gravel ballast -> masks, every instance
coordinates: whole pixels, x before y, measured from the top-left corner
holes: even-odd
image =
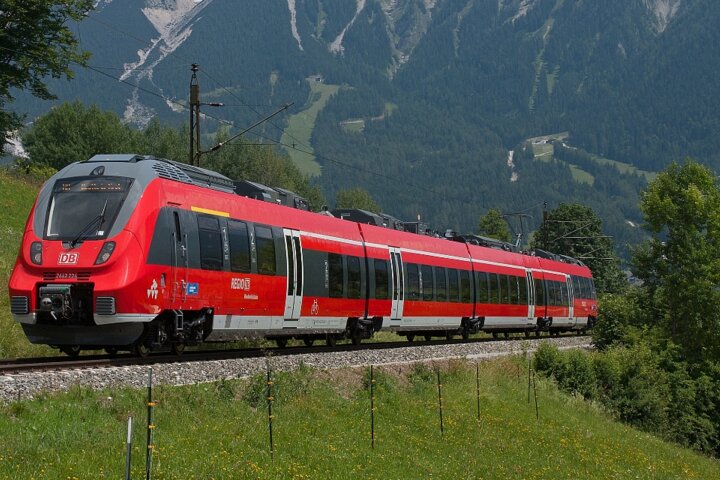
[[[173,385],[185,385],[248,377],[266,370],[268,359],[264,357],[206,361],[202,362],[180,362],[147,366],[106,367],[48,372],[37,372],[0,376],[0,402],[4,403],[32,398],[40,392],[68,391],[73,385],[97,390],[120,387],[130,387],[141,388],[147,386],[147,371],[152,367],[154,384]],[[269,360],[274,371],[290,371],[302,364],[317,369],[329,369],[375,365],[401,364],[463,358],[473,360],[493,358],[536,349],[540,342],[549,342],[561,349],[590,347],[590,337],[560,337],[520,340],[502,340],[490,342],[461,343],[449,345],[418,345],[399,344],[398,348],[374,350],[370,349],[359,351],[312,353],[283,356],[270,356]]]

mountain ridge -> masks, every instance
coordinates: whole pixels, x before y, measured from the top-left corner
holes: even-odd
[[[138,87],[97,80],[95,71],[80,71],[72,84],[52,83],[62,99],[78,98],[113,110],[140,125],[156,115],[179,124],[187,115],[178,104],[186,104],[190,63],[199,63],[202,91],[227,105],[219,115],[214,109],[203,123],[208,132],[219,127],[213,116],[238,126],[248,126],[281,104],[311,105],[312,94],[307,78],[320,78],[339,89],[313,119],[309,147],[321,156],[322,175],[317,179],[331,199],[336,190],[361,184],[382,203],[396,207],[396,215],[414,217],[419,213],[440,224],[467,228],[490,205],[519,211],[546,200],[591,202],[617,238],[632,244],[640,237],[628,224],[640,224],[636,203],[642,181],[605,165],[592,175],[601,179],[590,184],[576,181],[578,169],[597,169],[587,158],[584,167],[562,161],[538,162],[522,145],[526,139],[568,130],[568,145],[602,157],[623,161],[645,170],[658,171],[670,162],[691,154],[714,168],[720,167],[720,139],[713,134],[720,110],[712,93],[720,86],[712,73],[720,69],[720,54],[705,47],[720,42],[714,24],[720,17],[720,6],[710,0],[608,0],[600,3],[577,0],[306,0],[232,2],[223,0],[128,0],[122,3],[105,0],[76,30],[84,46],[95,53],[90,64],[121,70],[106,70]],[[287,115],[253,132],[278,141],[283,136]],[[49,104],[26,99],[27,111],[40,114]],[[408,180],[407,192],[378,175]],[[466,174],[448,178],[448,165]],[[417,198],[421,190],[432,193],[425,200]],[[362,128],[346,128],[362,118]]]

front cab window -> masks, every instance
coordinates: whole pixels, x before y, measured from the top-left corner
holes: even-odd
[[[80,177],[59,179],[55,183],[50,201],[45,228],[45,239],[68,241],[87,239],[94,240],[106,238],[126,197],[133,179],[124,177],[109,177]]]

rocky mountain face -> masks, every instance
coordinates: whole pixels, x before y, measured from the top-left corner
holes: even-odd
[[[311,106],[319,93],[310,89],[309,77],[340,87],[312,124],[311,146],[325,157],[320,181],[329,193],[358,182],[388,204],[398,205],[398,215],[415,217],[420,210],[440,222],[471,227],[479,213],[492,206],[521,209],[541,201],[589,201],[617,231],[640,222],[634,203],[640,183],[618,171],[595,172],[583,183],[567,164],[533,160],[522,140],[562,132],[566,146],[656,171],[671,161],[692,155],[716,168],[720,166],[720,140],[714,127],[720,122],[716,73],[720,68],[719,34],[720,1],[706,0],[99,0],[93,13],[75,28],[85,48],[93,52],[92,67],[126,83],[98,75],[97,71],[79,71],[74,82],[53,84],[62,101],[77,98],[117,111],[126,121],[142,125],[155,116],[178,122],[185,120],[191,62],[200,64],[199,79],[205,101],[223,101],[227,107],[210,115],[244,127],[288,101],[295,101],[293,114]],[[406,187],[365,174],[347,175],[347,164],[411,179]],[[268,137],[280,139],[285,122],[280,120],[260,130]],[[27,98],[17,103],[36,115],[49,105]],[[416,187],[432,193],[420,201]],[[209,131],[219,126],[209,117],[205,126]],[[463,174],[447,176],[449,164]]]

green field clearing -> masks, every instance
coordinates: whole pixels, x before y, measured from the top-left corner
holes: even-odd
[[[375,450],[371,449],[370,409],[367,368],[320,371],[307,368],[274,375],[274,459],[270,459],[264,374],[248,380],[233,380],[183,387],[156,387],[153,478],[274,479],[407,479],[411,478],[576,479],[719,478],[719,462],[616,423],[596,406],[559,392],[551,381],[537,378],[539,421],[535,417],[534,402],[527,403],[527,361],[518,356],[479,364],[481,415],[477,420],[476,365],[462,360],[441,364],[444,437],[440,432],[436,375],[432,367],[392,366],[375,368]],[[144,390],[112,389],[97,392],[73,387],[68,393],[47,395],[32,401],[17,402],[0,407],[0,436],[11,440],[0,445],[0,477],[46,479],[71,478],[123,478],[126,419],[131,414],[136,421],[133,439],[132,478],[144,478],[146,394]]]
[[[51,352],[50,348],[34,346],[27,341],[20,325],[13,321],[10,315],[9,297],[7,288],[10,274],[17,257],[24,226],[40,186],[38,182],[31,181],[11,174],[6,169],[0,168],[0,332],[0,358],[47,354]]]
[[[580,168],[575,165],[570,164],[569,167],[571,171],[572,176],[575,181],[579,183],[583,183],[587,184],[591,186],[594,184],[595,179],[593,175],[586,171]]]
[[[288,125],[281,138],[282,143],[288,145],[297,144],[298,148],[314,153],[310,144],[310,140],[317,116],[327,102],[339,89],[340,85],[329,85],[308,79],[311,91],[303,110],[288,117]],[[313,155],[288,148],[287,152],[294,163],[305,175],[316,176],[321,175],[321,166],[315,159]]]
[[[626,173],[635,174],[639,175],[644,176],[647,181],[650,182],[656,178],[658,172],[652,172],[639,169],[634,166],[620,161],[612,160],[602,157],[595,155],[591,155],[593,160],[600,164],[613,166],[618,169],[621,173]]]
[[[564,140],[570,135],[566,132],[558,134],[532,138],[527,140],[530,144],[536,160],[545,161],[549,161],[553,159],[554,149],[553,145],[548,143],[535,143],[550,140]],[[609,159],[596,155],[590,154],[591,159],[601,165],[609,165],[615,167],[620,173],[627,174],[634,174],[642,176],[649,182],[655,179],[657,173],[639,169],[631,164]],[[593,185],[594,181],[593,175],[586,171],[575,165],[569,165],[574,179],[578,182]]]

